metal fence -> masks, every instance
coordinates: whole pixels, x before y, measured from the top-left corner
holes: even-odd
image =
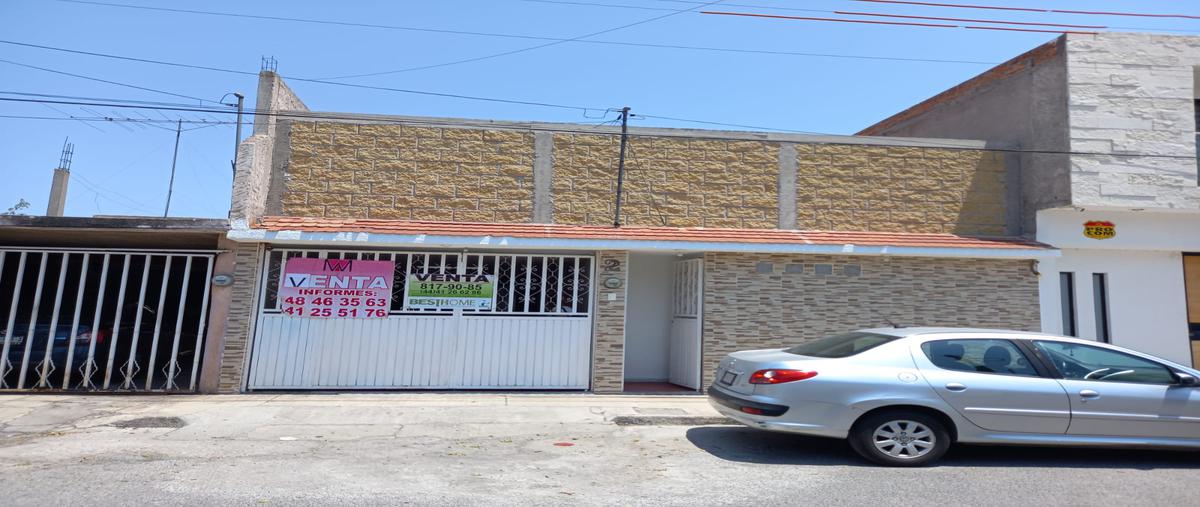
[[[0,247],[0,294],[11,297],[0,297],[0,318],[6,317],[0,359],[0,390],[194,391],[196,387],[207,314],[214,253],[207,251],[50,249]]]
[[[589,316],[591,289],[591,257],[564,255],[425,252],[387,252],[274,249],[269,254],[263,290],[263,308],[267,313],[279,311],[280,305],[277,295],[284,260],[296,257],[331,259],[384,260],[395,262],[390,314],[446,314],[451,310],[410,309],[405,307],[404,292],[408,274],[442,273],[447,274],[482,274],[495,276],[496,285],[496,303],[492,310],[462,310],[464,314],[513,315]]]

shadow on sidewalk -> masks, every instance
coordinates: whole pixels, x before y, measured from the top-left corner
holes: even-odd
[[[1149,470],[1154,469],[1200,469],[1200,454],[1192,450],[1142,450],[1087,448],[1068,448],[1009,446],[964,446],[954,446],[938,466],[994,467],[1099,468]],[[847,466],[874,466],[854,453],[845,441],[755,430],[750,428],[729,426],[694,427],[686,432],[686,438],[695,446],[720,459],[737,462],[772,465]]]

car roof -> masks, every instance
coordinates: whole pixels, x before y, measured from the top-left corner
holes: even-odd
[[[1050,334],[1037,332],[1007,329],[939,327],[890,327],[886,328],[876,328],[859,330],[864,332],[901,337],[925,336],[943,334],[992,336],[999,335],[1017,335],[1049,338],[1070,341],[1076,341],[1094,343],[1090,341]]]

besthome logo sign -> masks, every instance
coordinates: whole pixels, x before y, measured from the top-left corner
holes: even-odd
[[[405,289],[405,307],[412,309],[464,309],[489,310],[493,308],[495,299],[494,280],[492,275],[474,274],[457,274],[426,273],[422,274],[410,274],[407,279]]]

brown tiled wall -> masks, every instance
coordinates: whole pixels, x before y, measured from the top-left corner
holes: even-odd
[[[775,228],[778,224],[778,144],[765,142],[653,137],[631,137],[627,146],[626,169],[623,189],[622,222],[629,225],[652,226],[690,226],[748,228]],[[554,217],[556,223],[605,225],[613,222],[620,137],[603,135],[555,134]]]
[[[248,350],[253,321],[257,313],[255,307],[256,289],[258,285],[262,255],[259,244],[241,243],[235,251],[234,283],[232,287],[230,306],[220,363],[220,374],[218,390],[222,393],[236,393],[241,391],[244,384],[244,363]]]
[[[1003,153],[986,151],[899,147],[798,144],[797,211],[798,228],[815,230],[955,233],[973,235],[1004,235],[1006,231],[1006,167]]]
[[[628,252],[620,251],[602,251],[598,256],[596,287],[597,294],[594,327],[592,377],[592,390],[599,393],[620,393],[623,389],[626,304],[626,290],[628,270]],[[620,281],[620,287],[615,289],[605,288],[605,281],[613,277]]]
[[[533,138],[531,133],[493,130],[321,122],[299,122],[292,126],[290,136],[292,157],[287,166],[281,209],[285,215],[302,216],[522,223],[530,221],[532,216]]]
[[[703,334],[703,385],[712,383],[715,366],[726,354],[739,350],[779,347],[855,329],[885,326],[885,318],[906,326],[962,326],[1036,330],[1040,329],[1037,278],[1031,271],[1029,261],[1005,260],[859,257],[707,253],[705,259],[704,329]],[[831,275],[816,275],[816,265],[832,266]],[[758,273],[759,263],[770,263],[771,274]],[[803,273],[786,273],[788,265],[803,266]],[[861,270],[860,276],[847,276],[847,266]]]

